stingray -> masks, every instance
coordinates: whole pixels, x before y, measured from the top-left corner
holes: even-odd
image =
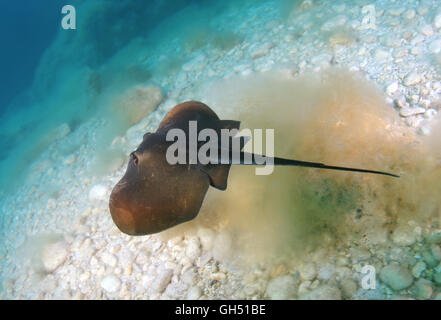
[[[222,190],[226,190],[229,171],[232,164],[246,164],[257,165],[256,155],[247,153],[253,159],[249,162],[244,162],[245,154],[242,149],[246,142],[246,137],[231,137],[229,143],[234,139],[239,139],[240,156],[239,161],[234,161],[231,149],[227,154],[228,158],[226,163],[224,158],[220,161],[214,161],[204,164],[198,161],[192,163],[186,154],[186,164],[170,164],[166,157],[167,149],[174,143],[167,138],[167,133],[173,129],[181,129],[189,138],[189,121],[196,121],[198,133],[205,129],[211,129],[218,133],[223,129],[239,129],[240,122],[232,120],[221,120],[211,108],[200,102],[190,101],[176,105],[162,120],[156,132],[144,134],[142,142],[136,150],[131,153],[127,169],[124,175],[111,192],[109,203],[109,207],[112,218],[117,227],[123,232],[130,235],[145,235],[157,233],[195,218],[198,214],[209,186]],[[399,177],[393,174],[379,171],[326,165],[321,163],[310,162],[274,157],[271,162],[277,166],[296,166],[377,174]],[[218,143],[219,150],[224,149],[233,144]],[[187,143],[187,153],[191,144]],[[197,149],[203,147],[198,143]]]

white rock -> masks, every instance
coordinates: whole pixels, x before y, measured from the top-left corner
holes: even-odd
[[[101,260],[107,265],[111,267],[115,267],[117,263],[117,260],[115,256],[107,252],[104,252],[102,255]]]
[[[392,16],[399,16],[405,11],[405,7],[397,7],[395,8],[390,8],[392,9],[388,10],[388,14]]]
[[[384,42],[386,46],[396,48],[401,46],[401,38],[394,36],[390,35],[386,37],[385,42]]]
[[[429,136],[431,134],[431,130],[430,126],[426,125],[421,126],[418,130],[418,134],[426,136]]]
[[[413,280],[412,274],[410,273],[408,269],[404,267],[397,264],[392,264],[383,268],[380,273],[380,279],[387,285],[395,291],[399,291],[408,288],[412,284]]]
[[[217,260],[222,261],[227,259],[231,257],[232,253],[232,245],[233,245],[231,237],[228,232],[220,232],[216,237],[213,248],[213,257]]]
[[[316,265],[313,263],[309,263],[304,265],[303,265],[299,268],[299,272],[302,279],[305,280],[312,280],[316,277],[317,273]]]
[[[410,52],[411,54],[416,56],[421,55],[424,51],[422,46],[413,46],[410,50]]]
[[[253,49],[251,52],[251,57],[254,59],[267,55],[269,52],[269,51],[275,46],[271,43],[268,42],[261,45],[259,45],[253,48]]]
[[[136,256],[135,261],[138,265],[142,266],[147,264],[149,260],[147,255],[143,252],[141,252]]]
[[[173,275],[173,271],[169,269],[163,269],[159,274],[155,280],[152,286],[153,291],[156,293],[162,293],[166,288],[170,282]]]
[[[190,288],[187,294],[187,299],[190,300],[196,300],[200,298],[202,294],[202,292],[201,288],[197,286],[194,286]]]
[[[437,54],[441,52],[441,39],[440,39],[432,41],[429,45],[429,51],[435,54]]]
[[[431,248],[431,252],[433,257],[438,261],[441,261],[441,249],[440,245],[436,244],[432,244],[430,248]]]
[[[335,272],[335,266],[327,264],[323,265],[320,265],[318,269],[318,273],[317,278],[321,280],[327,280],[331,279],[331,278]]]
[[[199,229],[197,234],[198,234],[202,247],[205,251],[208,251],[212,249],[214,243],[215,235],[214,231],[208,228],[203,228]]]
[[[406,226],[402,227],[397,227],[394,231],[392,235],[392,241],[396,244],[402,246],[409,246],[415,243],[416,239],[416,235],[413,233],[412,229]],[[404,108],[400,110],[400,115],[402,110],[407,108]]]
[[[386,92],[389,96],[393,96],[398,89],[399,87],[397,82],[393,82],[386,87]]]
[[[348,18],[344,15],[339,15],[332,18],[323,24],[321,28],[322,31],[330,31],[335,28],[341,26],[345,25],[348,20]]]
[[[430,235],[427,240],[431,243],[441,243],[441,230],[434,230]]]
[[[76,157],[75,155],[71,155],[65,159],[64,164],[67,165],[74,163],[76,161]]]
[[[210,275],[210,279],[220,281],[226,278],[226,277],[225,273],[221,272],[215,272]]]
[[[411,72],[405,77],[403,83],[407,86],[411,86],[417,84],[422,80],[420,75],[419,74],[415,72]]]
[[[374,55],[377,60],[383,61],[388,59],[389,57],[390,59],[390,54],[389,52],[382,49],[377,49]]]
[[[428,13],[429,9],[427,6],[418,6],[417,9],[416,8],[418,14],[422,16],[424,16]]]
[[[409,19],[409,20],[414,18],[416,15],[416,14],[415,10],[411,9],[410,9],[406,12],[405,17],[405,18]]]
[[[408,117],[416,115],[425,113],[426,111],[426,109],[419,107],[415,107],[413,108],[409,107],[405,107],[400,109],[400,115],[404,117]]]
[[[184,273],[181,278],[181,280],[185,283],[189,285],[191,285],[195,282],[197,277],[196,273],[194,269],[190,269]]]
[[[266,290],[266,294],[270,299],[275,300],[282,300],[291,299],[295,296],[297,282],[293,276],[289,275],[283,275],[285,276],[280,276],[271,280],[268,284]]]
[[[436,271],[433,275],[433,280],[434,280],[436,284],[441,285],[441,269],[440,271]],[[438,267],[437,269],[439,269]]]
[[[89,199],[92,200],[107,200],[106,193],[107,193],[107,189],[106,186],[100,184],[98,185],[93,186],[89,192]]]
[[[434,33],[433,29],[431,25],[425,24],[427,25],[423,25],[420,29],[420,31],[423,35],[428,36],[432,36]]]
[[[105,291],[109,293],[113,293],[117,292],[120,288],[121,284],[121,282],[118,277],[117,277],[114,275],[107,275],[109,276],[105,276],[101,281],[101,286]]]
[[[417,35],[411,40],[411,44],[414,46],[419,43],[424,41],[425,39],[423,35],[419,34]]]
[[[357,285],[353,280],[349,279],[343,279],[340,283],[341,291],[345,298],[351,298],[356,294],[357,290]]]
[[[131,251],[130,251],[127,249],[123,249],[118,253],[119,261],[119,262],[123,268],[125,268],[131,266],[134,260],[134,256]]]
[[[199,239],[197,237],[193,237],[188,240],[186,249],[185,250],[186,255],[189,259],[194,260],[198,258],[200,256],[201,252]]]
[[[412,275],[416,278],[419,278],[421,275],[424,270],[425,272],[426,266],[426,264],[422,261],[418,261],[413,267],[411,271]]]
[[[421,299],[429,299],[431,296],[433,292],[432,283],[429,281],[425,279],[419,279],[412,288],[411,291],[412,295],[416,298]]]
[[[434,19],[434,25],[436,29],[437,29],[441,28],[441,13],[440,13],[436,15]]]
[[[68,244],[64,241],[58,241],[60,242],[51,243],[45,246],[43,250],[42,259],[44,268],[49,272],[56,270],[66,259],[68,255]]]
[[[409,104],[406,99],[403,95],[399,96],[395,101],[396,105],[401,108],[404,108],[409,107]]]
[[[329,285],[324,285],[316,288],[301,297],[301,299],[308,300],[341,300],[341,293],[339,289],[331,286]]]

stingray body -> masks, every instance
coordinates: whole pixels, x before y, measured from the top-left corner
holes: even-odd
[[[193,219],[197,216],[206,193],[210,185],[221,190],[226,190],[228,175],[231,164],[211,164],[203,165],[199,163],[191,164],[169,164],[166,157],[167,150],[173,142],[166,139],[167,133],[172,129],[182,129],[189,138],[189,121],[197,121],[197,133],[206,128],[215,130],[220,137],[220,129],[239,129],[240,122],[232,120],[220,120],[216,113],[203,103],[194,101],[190,101],[175,106],[164,118],[155,133],[145,133],[142,142],[136,150],[131,153],[126,173],[113,189],[110,197],[109,206],[112,218],[119,229],[123,232],[130,235],[144,235],[156,233]],[[372,173],[396,176],[388,173],[370,170],[329,166],[323,164],[278,158],[273,158],[274,165],[313,167],[317,168]]]
[[[111,194],[109,204],[111,214],[114,222],[122,232],[132,235],[143,235],[155,233],[192,219],[197,215],[209,186],[224,190],[226,186],[230,165],[220,165],[180,164],[170,165],[167,161],[166,156],[167,148],[173,143],[166,140],[167,131],[177,128],[181,129],[189,136],[189,121],[197,121],[198,132],[206,128],[213,129],[220,133],[220,129],[238,129],[240,124],[238,121],[221,120],[209,107],[202,103],[191,101],[180,104],[173,108],[163,119],[155,133],[148,133],[144,135],[142,142],[136,150],[131,154],[126,173],[114,188]]]

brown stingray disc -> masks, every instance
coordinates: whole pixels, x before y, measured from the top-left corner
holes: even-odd
[[[223,190],[226,186],[230,165],[206,165],[202,172],[199,164],[184,165],[179,164],[171,165],[166,161],[166,152],[171,143],[165,139],[169,129],[178,128],[188,133],[189,121],[197,121],[198,132],[205,128],[211,128],[219,131],[224,128],[239,128],[239,121],[223,121],[219,119],[215,112],[203,103],[191,101],[177,105],[165,116],[156,132],[145,134],[143,141],[137,149],[132,154],[125,174],[112,191],[109,203],[110,211],[114,222],[122,232],[132,235],[143,235],[155,233],[195,218],[199,211],[208,188],[211,185]]]

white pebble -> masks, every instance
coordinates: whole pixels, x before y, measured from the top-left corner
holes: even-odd
[[[404,117],[408,117],[413,116],[418,114],[422,114],[426,112],[426,109],[419,107],[413,108],[409,107],[405,107],[400,109],[400,115]]]
[[[394,16],[400,16],[405,10],[405,8],[403,7],[397,7],[395,8],[391,8],[388,12],[389,15]]]
[[[422,261],[418,261],[414,266],[411,271],[412,275],[416,278],[419,278],[421,275],[424,270],[425,272],[426,266],[426,264]]]
[[[188,240],[186,250],[185,248],[185,253],[188,258],[192,260],[193,260],[197,259],[200,255],[201,254],[200,245],[199,239],[197,237],[193,237]]]
[[[196,300],[200,298],[202,294],[202,290],[197,286],[195,286],[190,288],[187,294],[187,299],[190,300]]]
[[[441,249],[440,245],[436,244],[432,244],[434,245],[431,245],[431,251],[432,255],[437,261],[441,261]]]
[[[63,241],[52,243],[45,246],[43,250],[43,254],[42,258],[44,267],[49,273],[57,269],[66,259],[68,255],[68,250],[67,243]]]
[[[437,29],[441,28],[441,13],[437,15],[436,15],[434,19],[434,25],[436,29]]]
[[[383,282],[394,290],[399,291],[408,288],[412,284],[413,280],[412,274],[408,270],[408,269],[404,267],[397,264],[392,264],[383,268],[380,273],[380,278]]]
[[[173,275],[173,271],[169,269],[163,269],[159,274],[152,286],[152,288],[155,293],[162,293],[168,285],[170,282]]]
[[[409,107],[409,104],[406,99],[403,95],[399,96],[395,101],[396,105],[401,108],[404,108]]]
[[[305,280],[313,280],[316,276],[317,272],[316,267],[314,263],[309,263],[305,265],[303,265],[299,268],[299,272],[302,279]]]
[[[392,83],[388,85],[386,89],[386,92],[389,96],[393,96],[394,94],[398,89],[398,83],[396,82],[392,82]]]
[[[408,20],[409,18],[409,20],[414,18],[416,14],[415,10],[411,9],[410,9],[406,12],[405,16]]]
[[[389,52],[382,49],[377,49],[375,52],[375,58],[378,60],[383,61],[388,59],[389,57],[390,59],[390,54]]]
[[[397,227],[394,231],[392,235],[392,241],[396,244],[400,246],[409,246],[415,243],[416,239],[416,235],[412,232],[411,228],[405,227]],[[405,108],[404,108],[400,110],[400,114],[403,109],[407,109]]]
[[[96,185],[92,187],[89,193],[89,199],[92,200],[106,200],[107,198],[106,196],[107,190],[106,186],[102,185]]]
[[[284,300],[289,299],[294,297],[296,290],[296,285],[297,283],[293,276],[288,275],[284,275],[271,280],[268,284],[266,290],[266,294],[270,299],[275,300]]]
[[[321,28],[322,31],[329,31],[339,26],[341,26],[345,25],[348,19],[345,15],[339,15],[332,18],[323,24]]]
[[[76,161],[76,157],[75,155],[71,155],[65,159],[64,164],[67,165],[74,163]]]
[[[430,43],[429,48],[430,52],[436,54],[441,52],[441,40],[439,39],[437,40],[435,40]]]
[[[423,35],[428,36],[432,36],[434,33],[433,29],[431,25],[425,24],[427,25],[423,25],[420,29],[420,31]]]
[[[114,275],[109,275],[105,277],[104,277],[101,282],[101,287],[106,291],[109,293],[114,293],[119,290],[121,283],[119,279]]]
[[[102,255],[101,260],[107,265],[111,267],[115,267],[117,263],[117,260],[115,256],[109,253],[105,252]]]
[[[429,299],[431,296],[433,292],[432,283],[429,281],[425,279],[419,279],[412,288],[411,291],[412,295],[416,298],[423,299]]]
[[[403,83],[407,86],[411,86],[417,84],[421,81],[421,77],[418,73],[414,72],[410,72],[405,78]]]
[[[301,295],[301,299],[310,300],[341,300],[341,293],[339,289],[331,286],[329,285],[325,285],[317,287],[310,292],[302,296]]]
[[[252,50],[251,55],[252,58],[255,59],[261,57],[262,57],[268,54],[271,48],[273,48],[274,45],[271,43],[265,43],[261,45],[259,45]]]
[[[201,244],[203,249],[207,251],[212,249],[214,242],[215,234],[213,230],[206,228],[202,228],[198,230],[198,235],[200,239]]]

